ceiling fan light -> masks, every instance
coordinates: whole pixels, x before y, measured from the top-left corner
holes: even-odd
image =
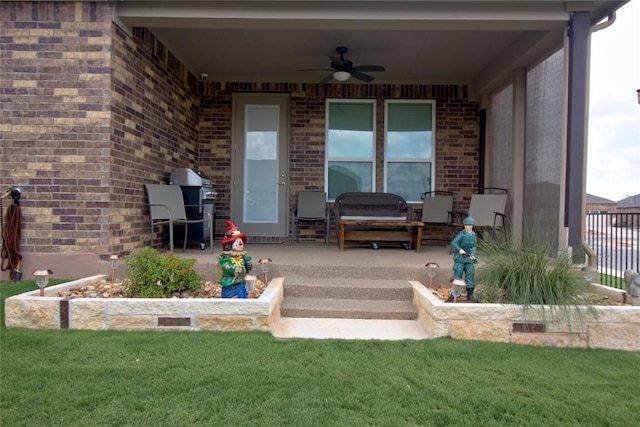
[[[338,81],[344,81],[348,80],[351,76],[351,74],[349,72],[345,71],[337,71],[333,73],[333,75],[334,79]]]

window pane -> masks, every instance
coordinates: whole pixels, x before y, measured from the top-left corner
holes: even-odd
[[[373,140],[373,132],[361,131],[336,130],[330,129],[328,135],[328,156],[331,158],[372,158],[374,153]]]
[[[393,132],[432,131],[432,103],[388,103],[388,131]]]
[[[373,104],[368,102],[366,103],[351,103],[335,102],[330,104],[329,115],[329,129],[367,131],[373,131]]]
[[[387,132],[387,157],[399,159],[428,159],[432,157],[431,148],[431,143],[432,133],[429,131],[418,131],[412,132],[407,131],[403,132]]]
[[[277,219],[278,164],[277,160],[278,140],[278,117],[279,113],[278,106],[247,105],[245,109],[246,122],[245,137],[246,144],[245,148],[244,173],[245,190],[243,211],[244,213],[243,222],[276,223]]]
[[[422,163],[416,162],[407,163],[395,162],[389,162],[387,165],[387,192],[398,194],[403,197],[408,201],[419,201],[421,194],[427,191],[431,191],[431,163],[427,162]]]
[[[387,158],[402,159],[430,159],[432,155],[432,144],[433,140],[432,127],[432,103],[403,103],[389,102],[387,105],[387,119],[386,152]]]
[[[371,192],[373,187],[372,184],[372,162],[329,162],[328,169],[328,184],[329,191],[328,198],[333,199],[344,192]]]
[[[374,115],[375,105],[372,101],[360,102],[343,102],[335,100],[327,103],[328,110],[327,117],[326,149],[327,157],[327,179],[326,186],[328,197],[332,199],[345,192],[372,192],[374,187],[375,135]]]
[[[244,204],[244,222],[258,222],[273,223],[277,222],[277,188],[275,184],[278,180],[278,164],[276,156],[277,146],[277,132],[247,132],[246,137],[245,181],[246,189]]]

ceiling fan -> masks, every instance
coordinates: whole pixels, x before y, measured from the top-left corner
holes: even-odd
[[[352,77],[365,82],[369,82],[373,80],[373,77],[362,72],[377,72],[386,71],[385,67],[381,65],[375,65],[353,66],[353,62],[344,58],[344,54],[348,51],[347,47],[340,46],[335,49],[341,57],[330,56],[331,64],[330,62],[331,69],[309,69],[297,70],[300,71],[331,71],[331,73],[322,79],[320,83],[326,83],[333,79],[340,81],[345,81]]]

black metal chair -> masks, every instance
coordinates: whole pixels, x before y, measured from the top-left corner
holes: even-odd
[[[299,241],[299,221],[324,221],[325,225],[325,243],[328,243],[328,231],[329,223],[327,215],[326,194],[325,192],[315,191],[300,191],[298,195],[297,205],[294,211],[293,226],[293,234],[295,237],[296,241]]]

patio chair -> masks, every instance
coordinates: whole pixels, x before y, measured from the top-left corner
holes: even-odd
[[[174,226],[184,226],[183,250],[186,250],[188,230],[188,225],[202,223],[205,228],[208,226],[209,234],[209,241],[213,254],[213,233],[214,228],[213,219],[207,210],[202,206],[203,218],[199,219],[188,219],[186,213],[183,195],[180,186],[174,185],[150,184],[145,184],[150,210],[151,219],[152,245],[153,247],[153,236],[156,226],[168,225],[169,231],[169,248],[172,253],[174,250]],[[185,205],[189,207],[196,207],[201,205]]]
[[[329,223],[327,215],[326,198],[326,193],[318,191],[300,191],[298,195],[297,205],[294,211],[293,227],[293,231],[296,241],[299,241],[299,221],[324,221],[325,225],[325,243],[328,243],[328,231]]]
[[[448,245],[455,235],[455,225],[453,207],[453,193],[448,191],[430,191],[422,194],[421,197],[423,204],[420,221],[424,222],[423,235],[423,241],[441,241]],[[451,229],[451,237],[447,239],[434,239],[424,237],[428,236],[427,229],[431,227],[446,227]]]
[[[496,232],[504,229],[507,217],[505,214],[508,193],[507,189],[492,187],[479,189],[477,193],[473,193],[467,215],[473,217],[475,222],[474,227],[482,238],[485,231],[493,234]]]

